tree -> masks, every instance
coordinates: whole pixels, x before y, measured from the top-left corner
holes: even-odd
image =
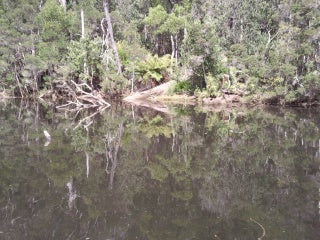
[[[116,44],[113,33],[113,28],[109,11],[109,4],[108,0],[103,0],[103,6],[105,14],[105,19],[107,22],[108,33],[110,38],[111,44],[111,46],[113,50],[117,67],[118,69],[118,74],[122,75],[122,67],[118,52]]]

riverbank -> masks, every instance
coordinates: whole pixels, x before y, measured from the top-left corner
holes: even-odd
[[[148,106],[155,105],[171,104],[186,105],[196,105],[209,106],[211,109],[216,107],[220,109],[225,108],[235,108],[241,106],[274,105],[278,106],[301,107],[308,107],[319,106],[320,102],[316,98],[312,99],[304,98],[291,100],[287,99],[285,95],[275,94],[261,94],[243,95],[225,91],[220,94],[220,96],[214,97],[200,97],[192,95],[182,94],[172,94],[172,90],[175,84],[175,81],[170,81],[168,82],[147,90],[139,92],[134,92],[126,96],[124,96],[123,101],[136,105],[142,106],[147,104]]]
[[[292,107],[310,107],[319,106],[320,102],[317,98],[309,99],[307,97],[291,100],[284,95],[272,93],[255,94],[251,94],[244,95],[231,92],[226,90],[219,92],[218,96],[214,97],[202,97],[193,95],[173,93],[173,89],[177,81],[169,81],[144,91],[137,91],[117,96],[117,101],[122,101],[130,104],[154,109],[163,112],[168,112],[166,105],[204,106],[210,109],[223,109],[238,108],[242,106],[251,106],[268,105]],[[69,107],[72,105],[78,108],[84,107],[87,108],[93,107],[109,106],[108,101],[113,101],[113,99],[106,94],[99,91],[87,92],[81,91],[79,95],[71,101],[65,93],[59,95],[58,91],[54,91],[50,91],[42,92],[39,96],[35,95],[29,96],[31,97],[26,99],[38,99],[52,105]],[[5,90],[0,93],[0,100],[16,98],[20,98],[16,96],[8,94]],[[77,94],[72,94],[73,98]]]
[[[224,94],[218,97],[202,98],[193,95],[181,94],[172,94],[172,90],[177,82],[174,81],[170,81],[150,89],[144,91],[138,92],[134,92],[129,95],[124,97],[123,100],[126,102],[132,103],[138,105],[144,102],[153,102],[178,104],[191,105],[196,105],[200,104],[216,106],[224,106],[228,107],[241,105],[247,103],[244,98],[239,95],[235,94]]]

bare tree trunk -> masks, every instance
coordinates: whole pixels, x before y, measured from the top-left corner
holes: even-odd
[[[81,34],[81,38],[84,39],[85,39],[85,31],[84,16],[84,12],[82,8],[81,11],[81,31],[82,29]],[[83,65],[84,69],[84,73],[88,76],[89,75],[89,71],[87,65],[87,60],[85,57]],[[91,86],[92,88],[92,83]]]
[[[240,33],[239,42],[242,43],[243,39],[243,21],[241,18],[240,23]]]
[[[109,5],[108,0],[103,0],[103,5],[106,19],[108,27],[108,31],[111,43],[111,46],[113,50],[115,56],[115,60],[117,65],[118,70],[118,74],[122,75],[122,67],[118,52],[116,44],[114,39],[113,30],[111,19],[109,11]]]
[[[143,34],[144,32],[144,40],[147,41],[148,37],[148,32],[147,25],[144,25]],[[146,16],[147,15],[143,16],[146,17]]]
[[[173,60],[175,56],[175,44],[173,36],[172,35],[170,36],[171,40],[172,49],[171,60],[171,71],[173,71]]]
[[[84,18],[84,13],[82,8],[81,10],[81,22],[82,36],[81,34],[82,38],[83,40],[85,37],[85,33]]]

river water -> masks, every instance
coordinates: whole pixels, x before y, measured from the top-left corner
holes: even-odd
[[[181,240],[198,239],[204,240],[243,239],[320,239],[320,118],[320,109],[300,109],[260,108],[217,111],[209,111],[199,108],[170,106],[167,113],[115,103],[99,115],[92,111],[76,113],[59,113],[52,107],[35,103],[19,102],[0,103],[0,239],[25,240],[74,239],[78,240],[137,239]],[[44,138],[44,129],[51,135],[51,140]]]

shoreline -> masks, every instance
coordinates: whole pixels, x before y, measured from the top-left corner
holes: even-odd
[[[204,107],[208,109],[220,109],[218,110],[237,108],[245,107],[268,106],[298,108],[312,108],[320,106],[320,102],[316,101],[307,101],[306,99],[294,102],[283,102],[280,96],[267,97],[262,95],[254,95],[242,96],[235,94],[224,94],[218,97],[211,97],[201,98],[193,95],[179,94],[169,94],[168,91],[172,85],[172,81],[171,81],[142,92],[135,92],[125,95],[119,96],[119,101],[137,106],[151,108],[163,112],[167,112],[166,105],[174,105],[195,106]],[[45,102],[56,106],[58,103],[55,99],[49,98],[44,98],[40,96],[32,96],[24,98],[9,95],[4,91],[0,93],[0,101],[18,99],[31,101],[35,100]],[[60,101],[69,101],[65,98],[61,98]]]
[[[160,85],[150,89],[140,92],[134,92],[127,95],[123,96],[122,101],[136,105],[144,105],[147,101],[147,103],[158,104],[162,105],[165,104],[188,105],[197,106],[206,106],[210,108],[217,108],[221,109],[226,108],[226,109],[235,108],[243,106],[251,107],[254,106],[267,106],[290,107],[294,108],[297,107],[302,107],[306,108],[315,107],[319,106],[320,104],[317,100],[310,101],[309,99],[303,99],[289,102],[289,101],[285,102],[284,96],[278,95],[271,96],[254,94],[245,96],[233,93],[222,93],[222,95],[217,97],[206,97],[202,98],[194,95],[178,94],[172,94],[170,90],[171,90],[175,83],[173,80],[168,82]]]

